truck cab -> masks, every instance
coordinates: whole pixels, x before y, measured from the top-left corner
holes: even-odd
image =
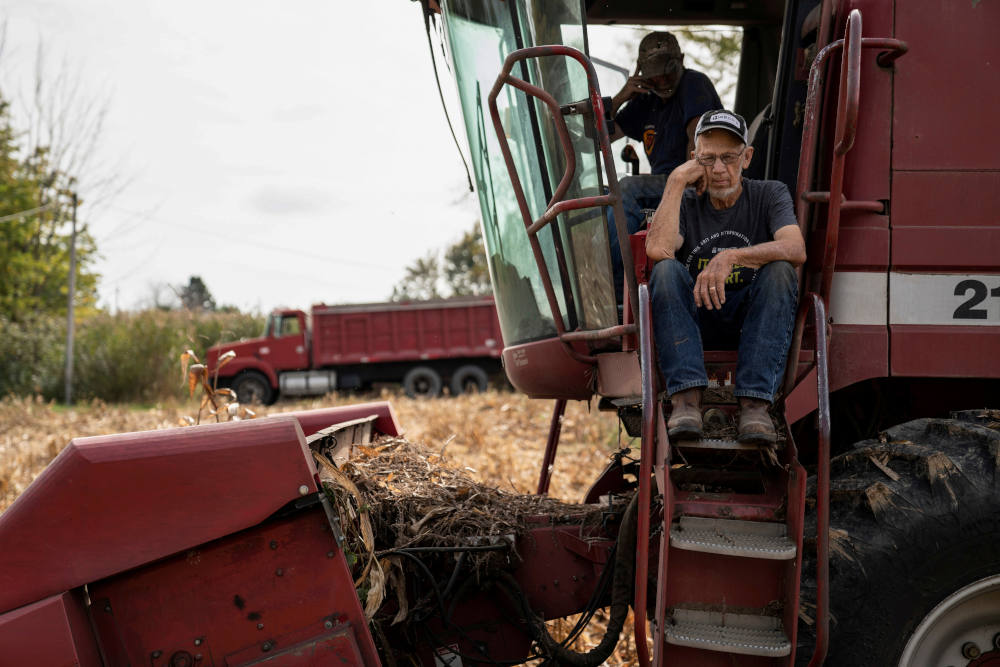
[[[213,346],[207,351],[206,362],[211,378],[217,373],[219,385],[232,387],[241,402],[270,404],[277,397],[281,375],[286,372],[306,370],[310,367],[308,316],[304,311],[293,309],[277,309],[267,316],[263,333],[260,337]],[[236,356],[219,369],[217,364],[220,356],[231,351]]]

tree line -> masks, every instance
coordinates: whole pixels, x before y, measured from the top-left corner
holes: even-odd
[[[120,179],[95,160],[108,103],[81,95],[85,88],[65,70],[48,77],[42,50],[38,51],[30,99],[19,100],[16,114],[6,88],[0,85],[0,395],[40,395],[51,400],[62,398],[67,331],[71,242],[75,249],[73,396],[79,400],[132,401],[149,402],[182,394],[176,366],[179,354],[189,347],[200,353],[215,343],[260,335],[265,317],[218,304],[201,276],[190,276],[186,284],[154,286],[154,300],[144,311],[109,313],[98,305],[97,243],[78,204],[86,201],[90,215],[120,190]],[[478,222],[453,245],[421,258],[404,269],[404,275],[388,297],[393,300],[420,300],[489,293],[489,279]],[[0,25],[0,63],[3,55],[3,29]]]

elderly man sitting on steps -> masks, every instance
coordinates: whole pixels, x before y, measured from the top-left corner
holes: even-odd
[[[674,439],[699,439],[702,434],[701,398],[708,382],[702,349],[738,349],[734,394],[740,403],[739,442],[768,445],[777,439],[768,411],[780,383],[793,328],[798,289],[795,267],[806,261],[805,245],[786,186],[782,182],[751,180],[741,176],[753,157],[745,119],[734,113],[720,109],[702,114],[695,131],[695,147],[690,160],[673,170],[667,181],[661,203],[654,214],[646,242],[647,256],[655,262],[650,281],[653,327],[662,372],[672,405],[667,434]]]

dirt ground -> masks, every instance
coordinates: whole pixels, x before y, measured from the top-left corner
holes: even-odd
[[[463,467],[476,480],[509,491],[532,493],[536,489],[554,401],[530,400],[519,394],[492,391],[484,394],[429,400],[414,400],[393,393],[376,396],[331,396],[306,401],[284,402],[257,411],[259,415],[384,399],[391,401],[408,441],[421,443],[443,455],[450,464]],[[98,402],[66,408],[37,399],[0,399],[0,512],[4,511],[73,437],[178,427],[197,412],[197,401],[149,406],[109,405]],[[567,407],[549,495],[568,502],[579,502],[587,488],[620,444],[629,442],[626,434],[620,433],[615,415],[596,411],[596,403],[572,402]],[[617,653],[607,661],[607,665],[634,665],[635,657],[629,621]],[[588,631],[579,650],[600,640]],[[555,625],[571,626],[565,621]]]

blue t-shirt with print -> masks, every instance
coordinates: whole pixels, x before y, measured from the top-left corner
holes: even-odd
[[[713,208],[708,191],[698,195],[695,188],[690,187],[684,190],[679,211],[679,233],[684,239],[675,256],[689,271],[694,280],[716,254],[723,250],[749,247],[774,240],[776,232],[783,227],[797,224],[793,203],[786,185],[779,181],[749,179],[744,177],[742,181],[742,192],[734,205],[726,209]],[[755,280],[757,270],[736,264],[725,282],[726,293],[746,288]]]
[[[710,79],[701,72],[685,69],[674,95],[665,101],[653,93],[645,93],[632,98],[620,110],[615,118],[615,122],[629,138],[642,142],[653,174],[667,174],[688,159],[686,127],[690,120],[699,117],[707,111],[722,108],[722,103]]]

